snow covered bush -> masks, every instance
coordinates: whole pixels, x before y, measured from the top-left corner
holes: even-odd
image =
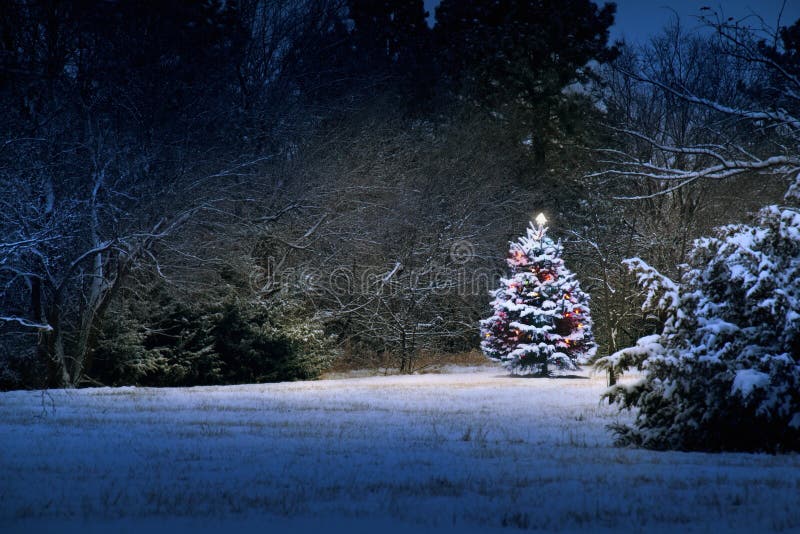
[[[93,359],[90,377],[93,382],[111,386],[135,385],[140,386],[187,386],[225,383],[220,358],[214,349],[213,330],[218,311],[205,302],[183,300],[157,288],[142,299],[131,298],[120,303],[104,318],[93,355]]]
[[[92,382],[110,385],[177,386],[253,383],[313,379],[326,369],[336,355],[336,349],[331,338],[325,334],[319,319],[298,301],[277,299],[267,304],[253,299],[232,298],[222,302],[187,302],[165,294],[156,294],[142,302],[129,303],[129,309],[122,309],[106,318],[95,349]]]
[[[491,359],[499,362],[514,375],[535,375],[548,376],[550,364],[562,370],[576,370],[578,364],[593,356],[596,349],[593,337],[588,295],[582,291],[573,273],[567,269],[561,256],[563,247],[547,236],[543,218],[537,230],[531,222],[526,235],[511,243],[507,262],[512,276],[500,280],[500,287],[494,291],[492,305],[494,312],[492,316],[481,321],[482,350]]]
[[[276,300],[267,307],[264,303],[252,301],[227,303],[220,312],[212,332],[214,340],[214,351],[220,356],[224,376],[228,383],[252,383],[315,379],[331,364],[336,352],[331,338],[325,335],[320,320],[299,302],[292,300]]]
[[[635,383],[614,385],[605,395],[625,408],[636,408],[637,414],[633,426],[613,426],[620,443],[659,449],[705,450],[752,450],[771,451],[800,450],[800,211],[772,206],[761,210],[754,225],[730,225],[719,228],[716,236],[695,240],[681,284],[676,284],[637,259],[629,262],[649,294],[647,304],[664,316],[664,327],[660,335],[643,337],[637,345],[600,360],[597,365],[621,371],[637,366],[645,376]]]

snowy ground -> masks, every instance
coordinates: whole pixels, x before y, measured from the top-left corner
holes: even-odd
[[[0,394],[0,532],[44,531],[65,532],[218,532],[223,526],[251,532],[355,532],[508,532],[526,528],[553,531],[733,531],[800,530],[800,456],[658,452],[614,448],[605,426],[616,419],[615,411],[597,403],[605,378],[511,379],[495,368],[472,368],[440,374],[357,378],[281,384],[179,389],[122,388]]]

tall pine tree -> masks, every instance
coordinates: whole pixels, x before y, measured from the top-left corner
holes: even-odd
[[[353,24],[352,43],[362,68],[377,71],[376,75],[391,74],[395,77],[417,77],[419,68],[429,67],[430,45],[430,30],[426,21],[427,13],[422,0],[348,0],[349,17]]]
[[[500,279],[500,287],[493,293],[494,299],[491,303],[495,313],[481,322],[482,350],[490,359],[500,362],[514,375],[533,375],[548,376],[551,365],[563,370],[576,370],[579,363],[595,354],[596,348],[593,337],[588,295],[582,291],[575,275],[566,268],[561,257],[564,248],[546,235],[545,218],[540,214],[537,218],[538,228],[531,223],[526,235],[511,243],[507,262],[512,276]]]
[[[512,96],[533,104],[542,97],[556,94],[576,77],[576,71],[592,59],[604,61],[617,55],[616,49],[608,47],[609,29],[614,22],[616,5],[612,3],[599,7],[592,1],[584,0],[443,0],[436,10],[436,25],[434,30],[443,68],[453,79],[470,79],[481,88],[478,95],[485,98],[499,93],[502,100]]]
[[[544,163],[548,154],[557,152],[561,136],[580,127],[574,104],[575,98],[561,93],[565,87],[576,81],[585,82],[591,77],[590,70],[584,68],[591,59],[603,63],[616,56],[616,49],[608,46],[609,28],[614,24],[615,4],[605,4],[601,7],[588,0],[443,0],[436,10],[435,49],[444,80],[451,90],[466,102],[473,102],[487,111],[506,117],[515,116],[525,124],[531,135],[530,149],[536,163]]]

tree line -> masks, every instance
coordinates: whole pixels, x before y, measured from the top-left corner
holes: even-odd
[[[796,25],[769,39],[747,41],[753,56],[744,56],[716,34],[687,35],[675,24],[641,48],[607,40],[616,7],[585,1],[442,1],[430,28],[421,0],[274,0],[133,2],[12,0],[0,17],[0,95],[6,115],[0,130],[0,388],[100,385],[188,385],[313,378],[330,365],[389,366],[409,373],[443,354],[466,352],[478,347],[478,321],[487,309],[487,294],[500,276],[507,244],[538,210],[545,211],[593,302],[595,334],[605,355],[660,327],[665,318],[639,312],[645,295],[620,261],[638,255],[674,277],[693,239],[718,224],[736,220],[784,193],[790,160],[767,160],[793,133],[794,123],[773,113],[746,123],[727,113],[751,103],[795,103],[780,73],[797,69]],[[726,173],[704,172],[725,145],[724,161],[747,162]],[[724,108],[707,105],[710,90]]]

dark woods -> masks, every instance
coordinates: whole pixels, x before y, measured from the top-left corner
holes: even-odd
[[[694,136],[688,122],[669,118],[664,95],[636,85],[609,62],[627,68],[644,55],[655,74],[672,74],[675,50],[687,49],[692,66],[678,75],[733,91],[748,80],[718,78],[699,41],[683,39],[674,27],[642,52],[607,42],[616,8],[587,1],[444,0],[436,11],[436,26],[429,27],[421,0],[74,1],[5,0],[0,11],[0,305],[0,388],[106,385],[190,385],[314,378],[330,366],[383,366],[411,372],[444,356],[477,348],[477,321],[487,310],[487,294],[501,272],[506,245],[539,209],[547,212],[593,302],[597,336],[606,353],[630,343],[651,326],[637,311],[642,297],[618,260],[648,253],[654,265],[673,272],[694,236],[772,198],[781,187],[764,186],[748,200],[729,198],[732,188],[700,184],[673,194],[624,203],[613,197],[651,193],[659,184],[588,177],[603,168],[600,147],[641,155],[650,148],[609,126],[625,121],[642,130]],[[796,56],[775,56],[796,66]]]

